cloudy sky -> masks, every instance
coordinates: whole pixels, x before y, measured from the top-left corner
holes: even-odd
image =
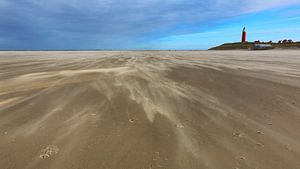
[[[300,41],[300,0],[189,0],[0,0],[0,49],[4,50],[23,49],[32,49],[36,50],[49,49],[123,49],[205,49],[226,42],[232,42],[239,41],[242,28],[247,27],[249,40],[271,40],[276,41],[284,38],[288,38]]]

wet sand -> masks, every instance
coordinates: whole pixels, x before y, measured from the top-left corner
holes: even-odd
[[[184,51],[168,52],[164,51],[126,52],[0,52],[0,168],[7,169],[295,169],[300,167],[300,52],[291,50],[276,51]]]

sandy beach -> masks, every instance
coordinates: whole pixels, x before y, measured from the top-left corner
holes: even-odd
[[[300,167],[300,52],[296,50],[274,50],[270,51],[138,51],[54,52],[0,52],[0,169],[6,169],[296,169]]]

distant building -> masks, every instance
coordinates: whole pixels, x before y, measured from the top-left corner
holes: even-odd
[[[254,50],[265,50],[272,49],[273,48],[271,44],[254,44],[253,49]]]
[[[262,43],[258,40],[254,41],[255,44],[260,43]]]
[[[244,26],[242,33],[242,43],[246,43],[246,28]]]
[[[293,43],[295,42],[291,39],[287,39],[289,40],[285,39],[283,40],[279,40],[278,43],[281,44],[289,43]]]

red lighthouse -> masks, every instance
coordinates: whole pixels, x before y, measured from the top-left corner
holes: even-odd
[[[242,43],[246,43],[246,28],[244,26],[242,34]]]

